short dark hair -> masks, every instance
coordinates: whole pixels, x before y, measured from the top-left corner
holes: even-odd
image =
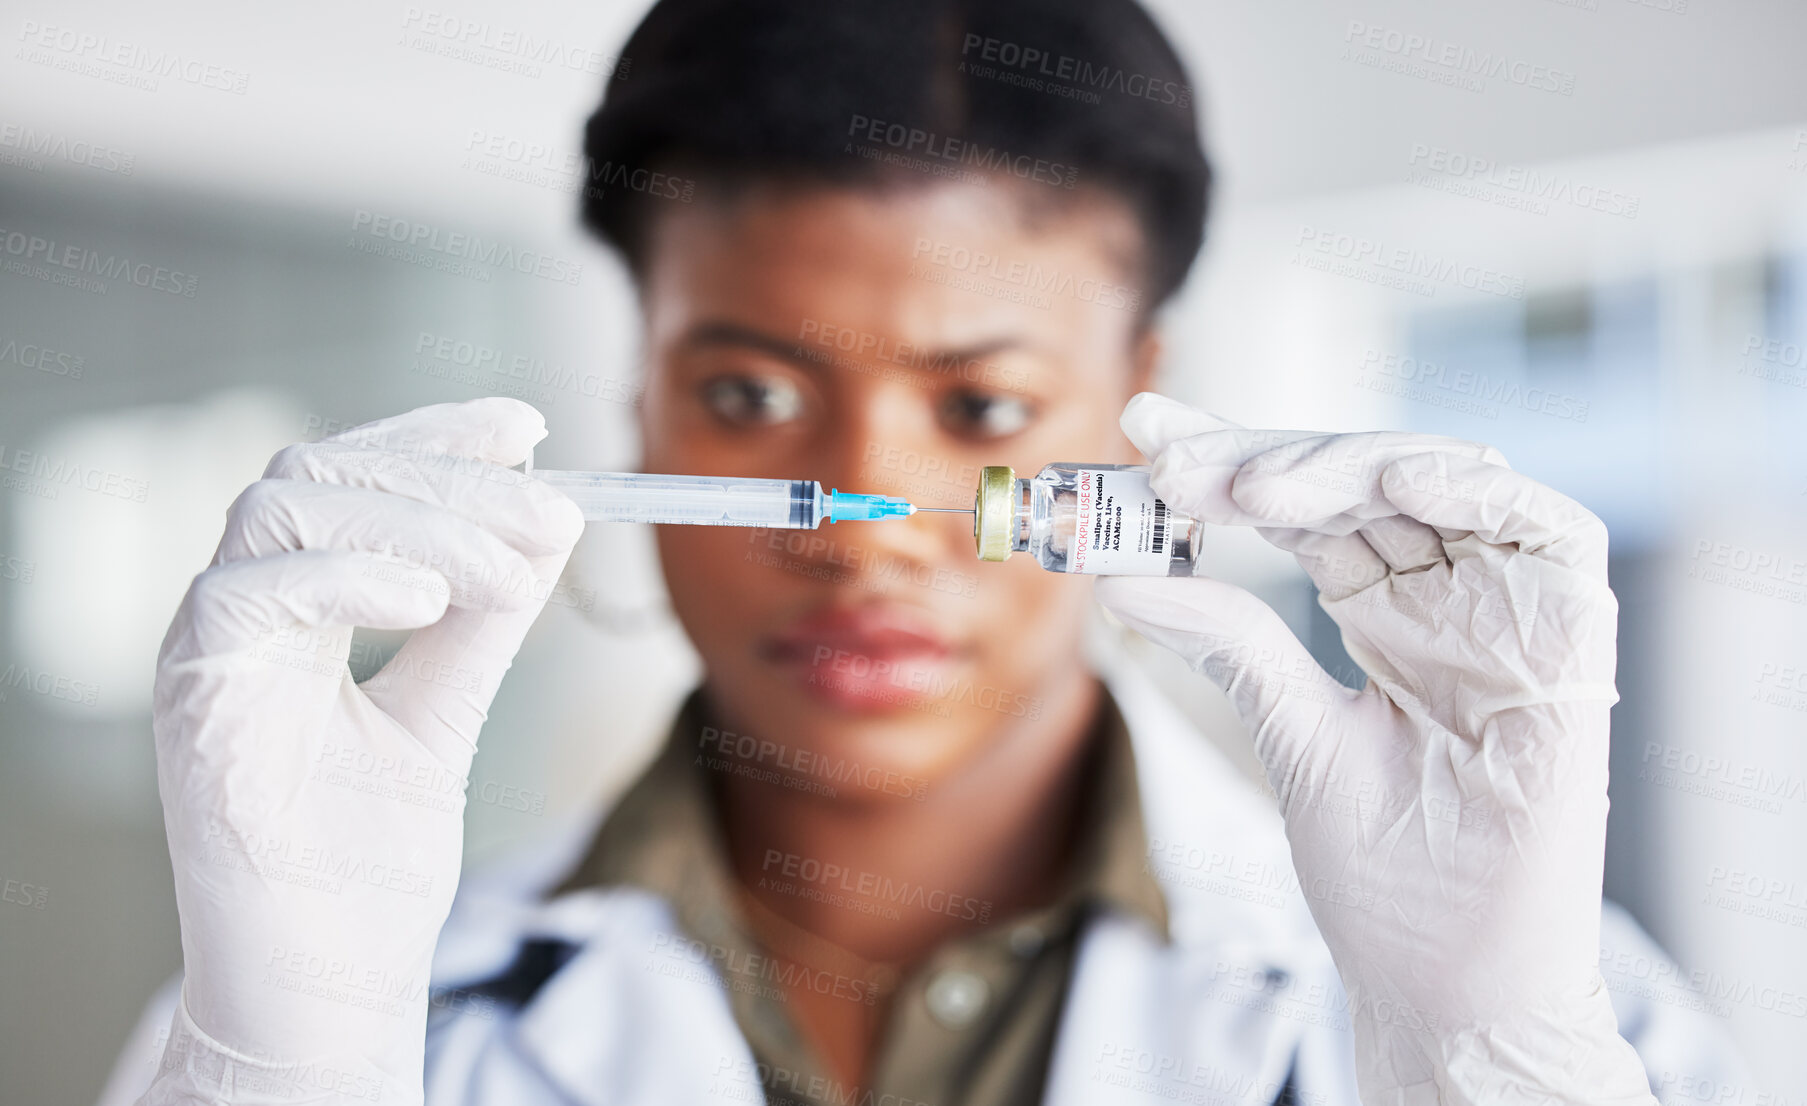
[[[587,122],[584,147],[589,172],[581,202],[583,221],[616,249],[636,276],[643,275],[649,222],[680,191],[670,176],[727,188],[768,181],[868,186],[978,169],[1071,188],[1076,183],[1125,200],[1144,232],[1145,307],[1156,307],[1180,287],[1202,243],[1211,180],[1186,71],[1169,42],[1136,0],[659,0],[627,41],[605,100]]]

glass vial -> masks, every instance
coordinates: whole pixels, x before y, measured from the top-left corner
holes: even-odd
[[[1148,481],[1149,466],[1057,463],[1044,467],[1033,479],[1017,479],[1012,468],[995,465],[982,469],[974,512],[976,544],[980,560],[1003,561],[1014,551],[1027,551],[1048,571],[1108,575],[1192,576],[1195,570],[1203,524],[1170,508],[1153,494]]]

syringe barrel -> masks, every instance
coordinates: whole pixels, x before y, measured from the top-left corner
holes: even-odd
[[[694,524],[809,529],[818,527],[822,513],[820,484],[810,480],[798,480],[533,469],[530,475],[560,490],[578,504],[586,521]]]

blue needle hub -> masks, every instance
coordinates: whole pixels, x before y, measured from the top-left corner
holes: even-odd
[[[915,507],[905,499],[890,496],[844,493],[834,490],[824,496],[827,508],[824,513],[831,522],[859,520],[871,520],[894,517],[908,516],[914,513]]]

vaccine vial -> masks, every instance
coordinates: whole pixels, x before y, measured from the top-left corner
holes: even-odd
[[[1056,572],[1109,575],[1193,576],[1203,524],[1172,509],[1151,492],[1148,466],[1059,463],[1047,465],[1033,479],[1018,479],[1010,466],[983,467],[974,510],[975,541],[980,560],[1004,561],[1015,551],[1028,551],[1044,569]]]

